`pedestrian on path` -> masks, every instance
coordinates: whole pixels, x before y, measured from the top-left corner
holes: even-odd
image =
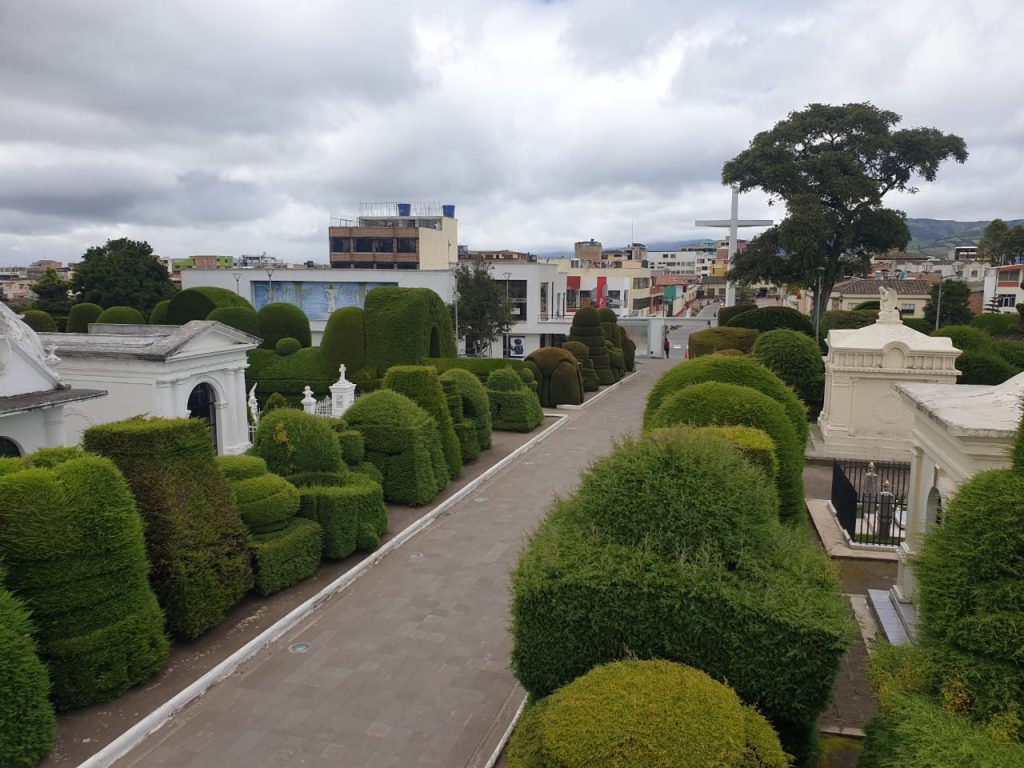
[[[670,357],[670,342],[667,335],[665,335],[663,346],[664,350],[666,359]]]

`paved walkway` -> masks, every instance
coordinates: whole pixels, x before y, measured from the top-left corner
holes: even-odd
[[[389,555],[354,584],[322,606],[293,631],[264,650],[149,738],[116,765],[232,768],[236,766],[446,766],[484,767],[524,695],[507,666],[510,654],[508,577],[526,535],[535,528],[555,494],[569,494],[587,463],[610,450],[613,439],[639,430],[647,390],[660,374],[679,359],[640,361],[637,374],[581,411],[566,412],[569,421],[425,531]]]

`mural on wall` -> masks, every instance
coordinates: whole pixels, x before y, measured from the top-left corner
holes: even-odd
[[[291,303],[301,308],[310,320],[327,320],[336,309],[353,306],[363,308],[367,293],[374,288],[383,286],[396,287],[398,282],[350,282],[328,281],[322,282],[279,280],[272,280],[273,302]],[[252,302],[257,311],[270,302],[270,281],[252,281]]]

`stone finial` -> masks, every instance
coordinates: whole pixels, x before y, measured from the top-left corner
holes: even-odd
[[[316,400],[309,385],[305,385],[303,392],[304,397],[301,402],[304,411],[311,414],[315,412]]]
[[[340,376],[339,378],[339,382],[346,382],[346,366],[343,362],[339,366],[339,372]]]

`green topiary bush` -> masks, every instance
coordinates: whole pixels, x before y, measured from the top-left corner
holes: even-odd
[[[343,460],[347,466],[352,467],[360,465],[365,460],[365,441],[362,434],[357,430],[347,428],[336,431],[336,437],[342,452],[342,456]]]
[[[0,564],[0,685],[0,765],[16,768],[33,768],[46,756],[54,742],[56,726],[54,711],[48,698],[50,684],[46,668],[37,655],[33,635],[33,628],[24,604],[3,587],[6,573]]]
[[[522,360],[506,358],[424,358],[420,364],[433,366],[440,375],[451,369],[465,370],[476,375],[482,384],[486,385],[488,378],[493,371],[502,368],[510,368],[519,373],[526,371],[525,364]]]
[[[644,429],[649,428],[652,423],[653,415],[668,396],[688,386],[708,381],[719,381],[753,388],[767,395],[782,405],[794,428],[802,451],[809,433],[804,406],[794,393],[780,378],[754,359],[731,357],[717,354],[678,364],[661,376],[649,392],[644,417]]]
[[[752,357],[774,373],[784,382],[793,389],[807,408],[809,418],[815,420],[821,409],[824,398],[825,370],[819,346],[812,338],[803,333],[787,329],[778,329],[762,333],[757,339],[751,351]]]
[[[275,346],[275,351],[278,356],[285,357],[292,355],[299,351],[302,347],[297,339],[290,337],[285,337],[287,338],[280,339]]]
[[[870,300],[868,301],[864,301],[859,303],[852,308],[852,311],[872,310],[879,311],[880,309],[880,300]]]
[[[598,316],[608,347],[609,361],[615,380],[621,379],[626,371],[625,355],[621,345],[622,330],[617,324],[617,316],[614,311],[606,307],[598,308]]]
[[[251,588],[253,582],[245,531],[225,480],[215,465],[210,433],[204,422],[196,419],[147,419],[137,418],[91,427],[84,433],[84,447],[89,451],[110,457],[128,480],[143,519],[153,588],[166,616],[168,628],[176,637],[190,641],[219,623],[233,605]]]
[[[1016,341],[1000,339],[993,340],[992,351],[1005,361],[1018,370],[1024,370],[1024,343]]]
[[[350,427],[361,432],[365,440],[366,458],[381,472],[384,498],[389,502],[407,504],[415,506],[427,503],[449,483],[448,468],[437,437],[437,429],[431,416],[408,398],[392,390],[382,389],[359,398],[345,413],[345,419]]]
[[[57,453],[43,459],[53,468],[31,468],[31,457],[24,463],[30,468],[0,477],[0,556],[8,566],[7,586],[16,592],[32,613],[41,655],[51,674],[53,703],[61,710],[109,700],[153,676],[165,663],[169,647],[163,633],[164,619],[149,584],[143,527],[128,485],[109,459],[65,452],[66,461],[59,462]]]
[[[453,358],[457,355],[453,322],[446,306],[436,292],[426,288],[376,287],[367,294],[364,306],[366,365],[382,373],[394,365],[419,365],[426,358]]]
[[[705,768],[712,765],[722,768],[788,768],[789,761],[769,723],[753,708],[744,705],[732,689],[696,669],[664,660],[615,662],[595,668],[529,708],[520,720],[509,747],[508,768],[590,768],[594,766],[615,766],[619,768]]]
[[[752,309],[732,317],[728,322],[728,327],[736,327],[752,329],[763,332],[778,329],[788,329],[804,334],[813,339],[814,335],[814,324],[808,316],[790,307],[778,306],[768,306],[762,308]]]
[[[803,461],[803,449],[783,406],[768,396],[753,388],[715,381],[708,381],[684,388],[667,397],[650,419],[648,429],[684,424],[696,426],[721,425],[737,425],[754,427],[767,433],[775,443],[779,467],[776,485],[779,496],[781,520],[796,524],[806,517],[802,479]]]
[[[343,462],[341,449],[333,431],[326,420],[295,409],[281,408],[265,414],[261,417],[252,448],[252,453],[264,459],[270,472],[278,475],[287,476],[303,472],[343,472]]]
[[[952,340],[953,346],[965,352],[970,351],[987,351],[991,349],[992,339],[986,332],[970,326],[962,325],[958,326],[945,326],[930,333],[934,337],[947,337]]]
[[[281,530],[272,533],[254,534],[250,540],[256,591],[263,596],[269,596],[298,583],[315,574],[321,560],[323,550],[322,529],[318,523],[300,516],[289,520]]]
[[[970,326],[982,331],[993,337],[1005,336],[1011,333],[1013,328],[1019,321],[1019,316],[1013,314],[1001,313],[987,313],[973,317]]]
[[[482,451],[490,448],[492,441],[492,425],[489,399],[486,390],[477,377],[467,370],[454,368],[446,371],[440,375],[440,380],[446,395],[460,398],[464,417],[472,422],[472,426],[475,432],[476,443]]]
[[[299,494],[295,487],[286,480],[275,474],[267,473],[262,475],[229,482],[233,499],[243,522],[253,534],[267,534],[282,530],[297,513],[299,508]]]
[[[702,432],[720,437],[728,441],[736,451],[755,467],[761,470],[769,481],[774,484],[778,475],[779,467],[775,443],[767,433],[759,429],[738,425],[714,426],[698,428]]]
[[[956,366],[962,373],[957,379],[957,384],[990,385],[998,385],[1013,377],[1020,371],[1002,358],[991,352],[983,350],[967,350],[957,358]]]
[[[553,408],[560,404],[579,405],[583,402],[583,382],[581,365],[569,351],[554,347],[543,347],[529,354],[524,361],[539,384],[538,391],[540,402],[543,407]]]
[[[902,321],[905,326],[924,334],[929,335],[933,332],[934,326],[930,323],[922,318],[903,318]]]
[[[219,322],[254,337],[259,337],[258,319],[255,310],[247,306],[239,306],[235,307],[220,307],[212,311],[204,320]]]
[[[598,310],[592,306],[578,308],[574,315],[568,340],[578,342],[587,346],[591,362],[602,385],[614,384],[615,379],[612,369]]]
[[[436,424],[437,439],[440,443],[447,467],[449,480],[457,478],[461,472],[462,458],[459,440],[455,432],[445,393],[435,369],[428,366],[392,366],[385,375],[382,384],[384,388],[392,390],[407,397],[429,414]]]
[[[323,531],[322,556],[326,559],[342,559],[357,550],[371,550],[378,547],[387,527],[386,511],[381,484],[358,473],[349,474],[339,486],[337,479],[323,474],[307,473],[289,478],[299,487],[300,501],[299,515],[318,524]]]
[[[878,310],[858,310],[854,311],[830,310],[825,312],[819,325],[819,339],[826,340],[829,330],[852,330],[874,324],[878,318]],[[905,319],[903,324],[909,324],[911,319]]]
[[[332,379],[325,367],[320,348],[305,348],[285,357],[280,356],[274,349],[253,349],[248,354],[249,365],[245,373],[247,391],[253,384],[257,385],[257,397],[263,401],[274,393],[279,393],[297,408],[302,398],[304,387],[308,385],[318,398],[329,392],[329,387],[338,379],[336,370]]]
[[[635,357],[636,345],[630,337],[626,333],[625,329],[620,326],[617,326],[620,339],[619,345],[623,351],[624,359],[626,370],[631,372],[635,370]]]
[[[529,432],[536,428],[543,421],[544,415],[537,394],[525,385],[521,379],[512,369],[500,368],[491,373],[487,382],[487,394],[490,404],[491,419],[493,429],[501,431]]]
[[[709,355],[721,350],[730,349],[736,349],[745,353],[750,351],[758,335],[758,331],[744,328],[724,327],[718,326],[691,333],[688,338],[689,354],[690,359],[705,355]]]
[[[817,718],[826,705],[852,630],[833,566],[802,532],[785,529],[774,520],[765,499],[772,496],[763,473],[739,457],[725,441],[695,430],[673,429],[626,442],[585,476],[577,496],[556,503],[526,546],[513,575],[513,671],[534,700],[548,695],[599,664],[625,658],[657,658],[688,664],[733,685],[742,700],[760,709],[779,731],[784,747],[803,764],[811,764]],[[616,521],[614,504],[597,502],[601,489],[623,498],[630,488],[629,520]],[[663,532],[682,546],[661,545]],[[702,456],[700,471],[688,462],[694,455]],[[644,457],[639,465],[615,454]],[[679,448],[658,445],[679,440]],[[732,499],[718,488],[733,488]]]
[[[88,324],[97,322],[103,311],[102,307],[96,304],[87,302],[83,302],[72,306],[69,311],[66,328],[66,332],[71,333],[88,333]]]
[[[580,365],[583,384],[583,392],[589,392],[598,391],[600,384],[597,374],[589,357],[589,350],[587,346],[581,342],[571,341],[567,341],[562,344],[562,349],[564,349],[574,356]]]
[[[752,303],[739,303],[731,307],[721,307],[718,311],[717,319],[718,321],[718,326],[727,326],[732,318],[749,311],[757,309],[757,305]]]
[[[205,320],[216,309],[223,307],[244,307],[252,309],[252,305],[236,293],[226,289],[207,286],[186,289],[179,292],[171,300],[162,319],[163,323],[173,325],[183,325],[193,320]]]
[[[258,336],[263,339],[262,348],[274,351],[279,340],[290,337],[297,339],[303,348],[309,348],[311,344],[311,333],[308,318],[298,306],[289,303],[278,302],[267,304],[261,308],[257,314]]]
[[[364,311],[358,307],[346,307],[337,310],[331,314],[326,324],[320,345],[325,367],[330,371],[339,371],[340,365],[345,364],[348,372],[354,374],[365,367],[365,336]]]
[[[145,318],[139,311],[132,307],[124,306],[114,306],[103,311],[96,321],[97,323],[118,324],[128,324],[139,325],[146,324]]]
[[[25,311],[20,317],[23,322],[36,332],[54,333],[58,331],[57,325],[53,317],[47,312],[40,310],[30,310]]]
[[[157,303],[150,312],[149,321],[149,325],[158,325],[167,324],[167,313],[170,303],[168,298]]]
[[[217,456],[215,460],[217,467],[229,482],[248,479],[266,474],[268,471],[266,462],[257,456],[249,455],[232,455],[230,456]]]

